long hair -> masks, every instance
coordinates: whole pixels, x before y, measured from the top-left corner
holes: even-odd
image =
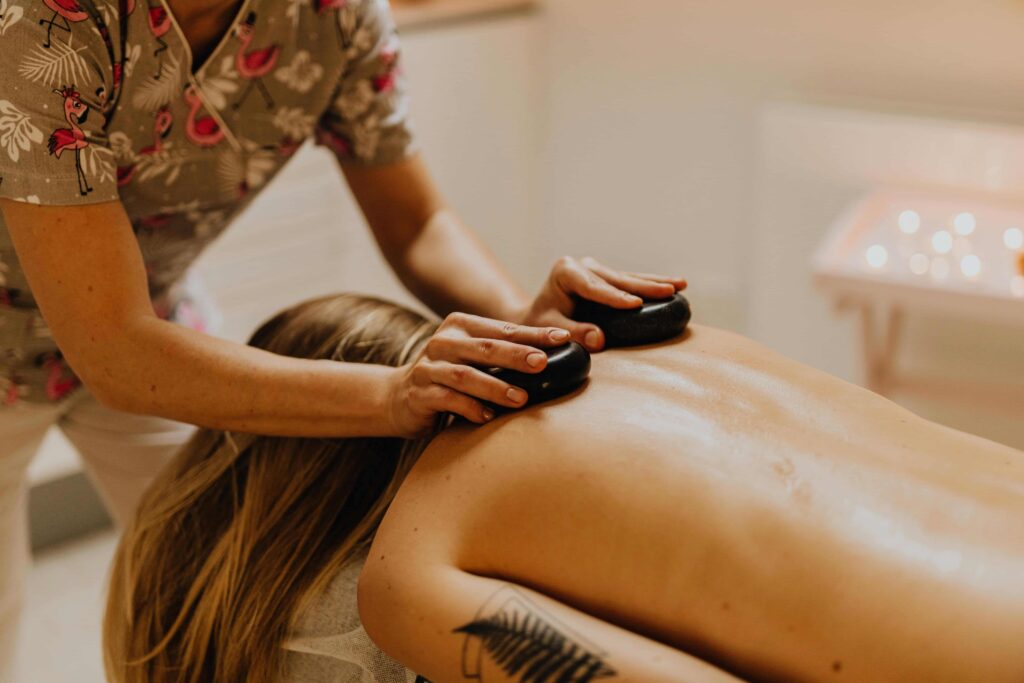
[[[108,678],[116,683],[263,683],[278,676],[280,647],[295,616],[353,556],[367,546],[401,482],[430,439],[407,441],[395,438],[324,439],[264,437],[201,428],[148,489],[116,552],[104,621],[104,657]],[[276,315],[256,331],[249,344],[284,356],[397,366],[404,363],[437,326],[409,309],[368,297],[337,295],[306,302]]]

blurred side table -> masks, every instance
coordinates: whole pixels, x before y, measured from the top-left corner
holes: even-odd
[[[1024,328],[1024,203],[1001,202],[990,198],[879,189],[851,207],[835,224],[814,259],[815,283],[839,311],[855,310],[859,316],[866,387],[881,394],[908,393],[941,400],[957,399],[999,410],[1024,414],[1024,385],[992,384],[903,374],[895,363],[905,316],[911,312],[929,312],[966,322],[975,321]]]

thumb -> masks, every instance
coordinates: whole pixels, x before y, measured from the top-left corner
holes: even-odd
[[[602,350],[605,344],[605,338],[601,329],[597,326],[591,323],[583,323],[559,314],[557,321],[551,322],[552,325],[568,330],[571,336],[572,340],[584,346],[588,351],[595,352]]]

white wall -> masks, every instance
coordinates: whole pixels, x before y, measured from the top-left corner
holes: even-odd
[[[831,0],[822,3],[809,0],[648,0],[631,4],[610,0],[553,0],[546,7],[547,71],[544,130],[544,260],[565,251],[588,251],[624,267],[681,271],[690,278],[697,320],[736,328],[801,360],[855,380],[859,375],[850,322],[834,318],[811,288],[808,258],[839,210],[874,182],[924,183],[1023,192],[1017,129],[977,127],[974,122],[1024,123],[1024,95],[1012,85],[1024,82],[1018,35],[1024,24],[1024,4],[1015,0]],[[1023,344],[1018,332],[985,330],[949,338],[950,322],[922,323],[912,318],[908,349],[929,370],[942,370],[968,356],[991,360],[993,367],[976,367],[977,374],[991,373],[998,357],[1012,361]],[[919,404],[912,406],[926,415],[1024,447],[1022,423]],[[1016,364],[1002,370],[1012,378]]]

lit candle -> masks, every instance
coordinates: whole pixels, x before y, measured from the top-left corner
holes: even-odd
[[[976,220],[974,215],[968,212],[964,212],[957,215],[954,219],[954,228],[957,234],[964,236],[972,234],[976,227]]]
[[[919,214],[912,210],[906,210],[899,215],[898,224],[901,231],[905,234],[911,235],[916,233],[919,229],[921,224],[921,218]]]
[[[932,246],[936,253],[943,254],[949,253],[952,249],[953,245],[953,237],[948,231],[942,230],[934,233],[931,240]]]
[[[972,279],[977,277],[981,271],[981,262],[979,256],[972,254],[968,254],[962,258],[960,264],[961,272],[967,277]]]
[[[1005,231],[1003,237],[1005,246],[1012,250],[1017,250],[1024,247],[1024,231],[1016,227],[1011,227]]]
[[[883,245],[876,244],[868,248],[865,254],[866,261],[872,268],[879,269],[883,268],[888,261],[888,252]]]

